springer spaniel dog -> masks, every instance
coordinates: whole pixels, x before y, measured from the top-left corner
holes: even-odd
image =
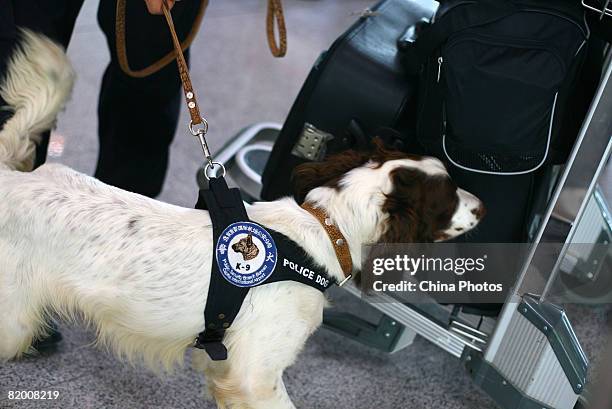
[[[0,132],[0,345],[0,361],[16,358],[27,352],[34,338],[44,334],[47,313],[70,319],[78,315],[95,328],[100,343],[110,347],[120,359],[145,362],[151,368],[171,368],[181,360],[205,325],[203,316],[214,255],[211,222],[207,211],[182,208],[117,189],[61,165],[45,165],[30,173],[37,135],[53,126],[57,114],[69,96],[74,74],[63,51],[49,39],[24,31],[22,44],[10,62],[9,70],[0,92],[15,113]],[[379,142],[371,152],[346,151],[323,162],[303,165],[295,173],[297,197],[324,211],[346,238],[356,273],[360,268],[362,244],[396,242],[434,242],[454,237],[475,227],[484,213],[480,200],[455,186],[440,160],[388,151]],[[320,291],[296,282],[278,282],[252,288],[224,340],[230,357],[225,361],[213,361],[198,350],[210,391],[220,408],[288,409],[294,407],[283,385],[282,372],[293,363],[309,335],[321,324],[325,298]],[[290,197],[270,202],[257,203],[247,209],[251,220],[293,239],[331,278],[341,281],[344,277],[332,244],[320,222]],[[252,253],[246,241],[237,248],[247,256]]]

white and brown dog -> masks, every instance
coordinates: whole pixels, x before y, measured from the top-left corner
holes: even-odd
[[[45,315],[51,313],[66,317],[81,316],[95,327],[100,342],[110,347],[121,359],[142,360],[152,368],[169,367],[180,362],[196,336],[205,328],[203,315],[213,259],[212,227],[208,212],[178,207],[114,188],[63,166],[47,165],[29,173],[37,135],[52,126],[71,89],[73,73],[62,49],[46,39],[25,31],[21,48],[16,52],[0,92],[15,113],[0,132],[0,335],[0,361],[18,357],[28,350],[33,338],[44,332]],[[382,242],[430,242],[454,237],[473,228],[483,215],[481,201],[454,185],[440,160],[389,151],[379,146],[371,153],[346,152],[324,162],[304,165],[295,173],[300,197],[324,210],[348,241],[355,271],[359,270],[362,244]],[[292,364],[309,335],[321,324],[325,298],[318,290],[296,282],[278,282],[252,289],[224,341],[230,357],[227,361],[213,362],[201,353],[210,391],[221,408],[293,408],[282,381],[283,370]],[[299,244],[332,277],[342,281],[344,276],[332,245],[321,223],[289,197],[271,202],[255,204],[247,209],[251,220],[283,234]]]

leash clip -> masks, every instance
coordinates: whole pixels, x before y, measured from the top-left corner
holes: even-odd
[[[208,123],[205,118],[201,118],[201,127],[195,130],[193,120],[191,120],[189,125],[189,129],[192,135],[198,138],[203,151],[205,157],[209,165],[212,165],[213,161],[211,153],[206,140],[206,135],[208,131]]]
[[[198,139],[202,148],[207,163],[204,170],[204,174],[207,180],[209,180],[214,177],[219,177],[215,171],[214,176],[210,172],[214,171],[215,167],[219,167],[222,172],[220,177],[225,177],[226,173],[226,170],[222,163],[214,161],[208,145],[207,143],[206,136],[209,127],[207,120],[201,117],[201,121],[200,127],[196,129],[192,120],[189,125],[189,129],[192,135],[196,136]]]
[[[191,120],[189,125],[189,129],[192,134],[192,135],[197,136],[201,134],[205,135],[208,133],[209,125],[206,119],[205,118],[201,118],[201,123],[197,125],[201,125],[202,126],[196,129],[193,120]]]

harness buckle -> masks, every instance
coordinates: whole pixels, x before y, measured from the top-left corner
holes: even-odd
[[[351,274],[349,274],[345,279],[341,281],[338,285],[340,287],[344,286],[345,284],[353,278],[353,275]]]
[[[228,350],[222,342],[224,332],[208,331],[207,329],[205,332],[198,335],[195,339],[193,345],[194,348],[205,350],[206,352],[213,361],[220,361],[227,360],[228,356]]]

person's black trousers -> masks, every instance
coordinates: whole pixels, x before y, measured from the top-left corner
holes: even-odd
[[[95,177],[106,183],[134,192],[153,197],[158,195],[162,188],[168,164],[169,148],[176,130],[181,101],[180,81],[176,65],[172,63],[157,73],[142,79],[132,78],[122,72],[118,65],[115,44],[115,24],[116,0],[101,0],[98,12],[98,21],[106,37],[111,59],[103,78],[99,99],[98,124],[100,148]],[[4,0],[0,12],[0,79],[4,76],[8,59],[18,41],[20,26],[45,34],[67,48],[83,0]],[[128,0],[126,10],[126,31],[128,55],[131,68],[137,70],[148,66],[172,50],[172,43],[164,17],[149,15],[144,0]],[[200,0],[190,0],[176,3],[173,14],[179,35],[183,39],[190,31],[200,6]],[[37,165],[44,164],[49,138],[47,133],[37,151]],[[11,114],[0,110],[0,127]],[[83,103],[88,103],[87,96],[76,96]],[[0,106],[6,105],[0,98]]]

